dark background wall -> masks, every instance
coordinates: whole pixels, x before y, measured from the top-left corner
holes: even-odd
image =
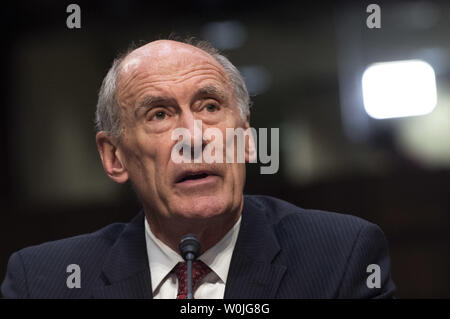
[[[189,3],[182,1],[168,3],[128,1],[77,1],[81,8],[81,29],[67,29],[66,24],[68,1],[17,1],[2,12],[2,89],[0,147],[0,165],[2,169],[0,215],[0,279],[4,277],[7,261],[11,253],[24,247],[96,230],[109,223],[129,220],[138,212],[139,204],[129,185],[116,185],[105,176],[96,150],[93,120],[98,89],[115,55],[128,47],[131,42],[148,41],[173,34],[195,36],[212,41],[242,70],[253,97],[252,127],[280,127],[280,170],[275,175],[260,175],[258,164],[249,165],[246,193],[273,195],[306,208],[314,208],[352,214],[372,221],[383,229],[390,245],[393,278],[398,288],[397,298],[420,297],[431,298],[450,297],[450,142],[450,60],[449,55],[450,3],[437,1],[377,1],[381,7],[382,29],[366,28],[366,8],[369,2],[226,1],[195,0]],[[439,103],[430,115],[395,120],[379,121],[362,116],[363,105],[358,98],[361,72],[369,63],[422,57],[436,70]]]

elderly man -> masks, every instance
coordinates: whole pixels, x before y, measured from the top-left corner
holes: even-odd
[[[172,134],[175,129],[184,127],[190,134],[190,141],[204,150],[213,140],[195,132],[199,120],[203,129],[216,128],[226,136],[226,128],[249,128],[249,97],[243,80],[236,68],[214,49],[202,43],[196,45],[168,40],[159,40],[140,47],[115,60],[101,87],[97,109],[97,145],[106,174],[117,183],[131,182],[143,206],[142,210],[129,224],[113,224],[94,233],[26,248],[11,255],[6,277],[0,290],[6,298],[186,298],[186,264],[177,249],[181,238],[188,233],[196,235],[201,245],[198,259],[194,264],[194,298],[386,298],[394,296],[395,287],[391,279],[387,244],[381,230],[375,225],[356,217],[332,213],[302,209],[280,200],[264,196],[244,196],[245,164],[237,161],[208,163],[202,162],[177,162],[173,160],[173,150],[178,141]],[[184,148],[174,152],[192,159],[199,154],[194,149],[189,152]],[[251,141],[247,140],[244,151],[247,163],[251,155]]]

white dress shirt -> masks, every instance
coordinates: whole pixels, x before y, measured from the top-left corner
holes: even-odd
[[[213,270],[203,278],[194,292],[194,299],[223,299],[224,295],[226,282],[232,255],[239,231],[241,221],[241,217],[226,235],[215,245],[202,254],[197,258],[203,262]],[[172,249],[157,238],[152,232],[145,217],[145,222],[146,244],[149,262],[151,276],[152,290],[154,299],[176,299],[178,288],[178,281],[176,275],[170,272],[178,262],[184,261],[180,254]]]

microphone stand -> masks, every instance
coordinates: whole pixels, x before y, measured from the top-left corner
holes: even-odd
[[[195,235],[191,234],[186,234],[181,240],[179,244],[179,249],[182,256],[187,264],[187,299],[193,299],[192,286],[192,276],[193,278],[192,269],[192,263],[198,256],[200,249],[200,244],[198,240]]]

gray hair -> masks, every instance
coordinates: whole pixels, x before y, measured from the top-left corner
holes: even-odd
[[[119,138],[122,133],[122,128],[120,116],[120,107],[116,96],[117,90],[117,80],[120,70],[121,64],[124,60],[135,48],[129,50],[124,54],[120,55],[114,59],[113,63],[103,81],[99,91],[95,119],[95,124],[97,131],[104,131],[114,137]],[[176,41],[189,44],[204,51],[212,56],[224,69],[229,78],[234,94],[236,98],[242,120],[245,121],[250,111],[250,99],[245,82],[237,68],[223,55],[206,41],[196,41],[192,38],[182,41]]]

